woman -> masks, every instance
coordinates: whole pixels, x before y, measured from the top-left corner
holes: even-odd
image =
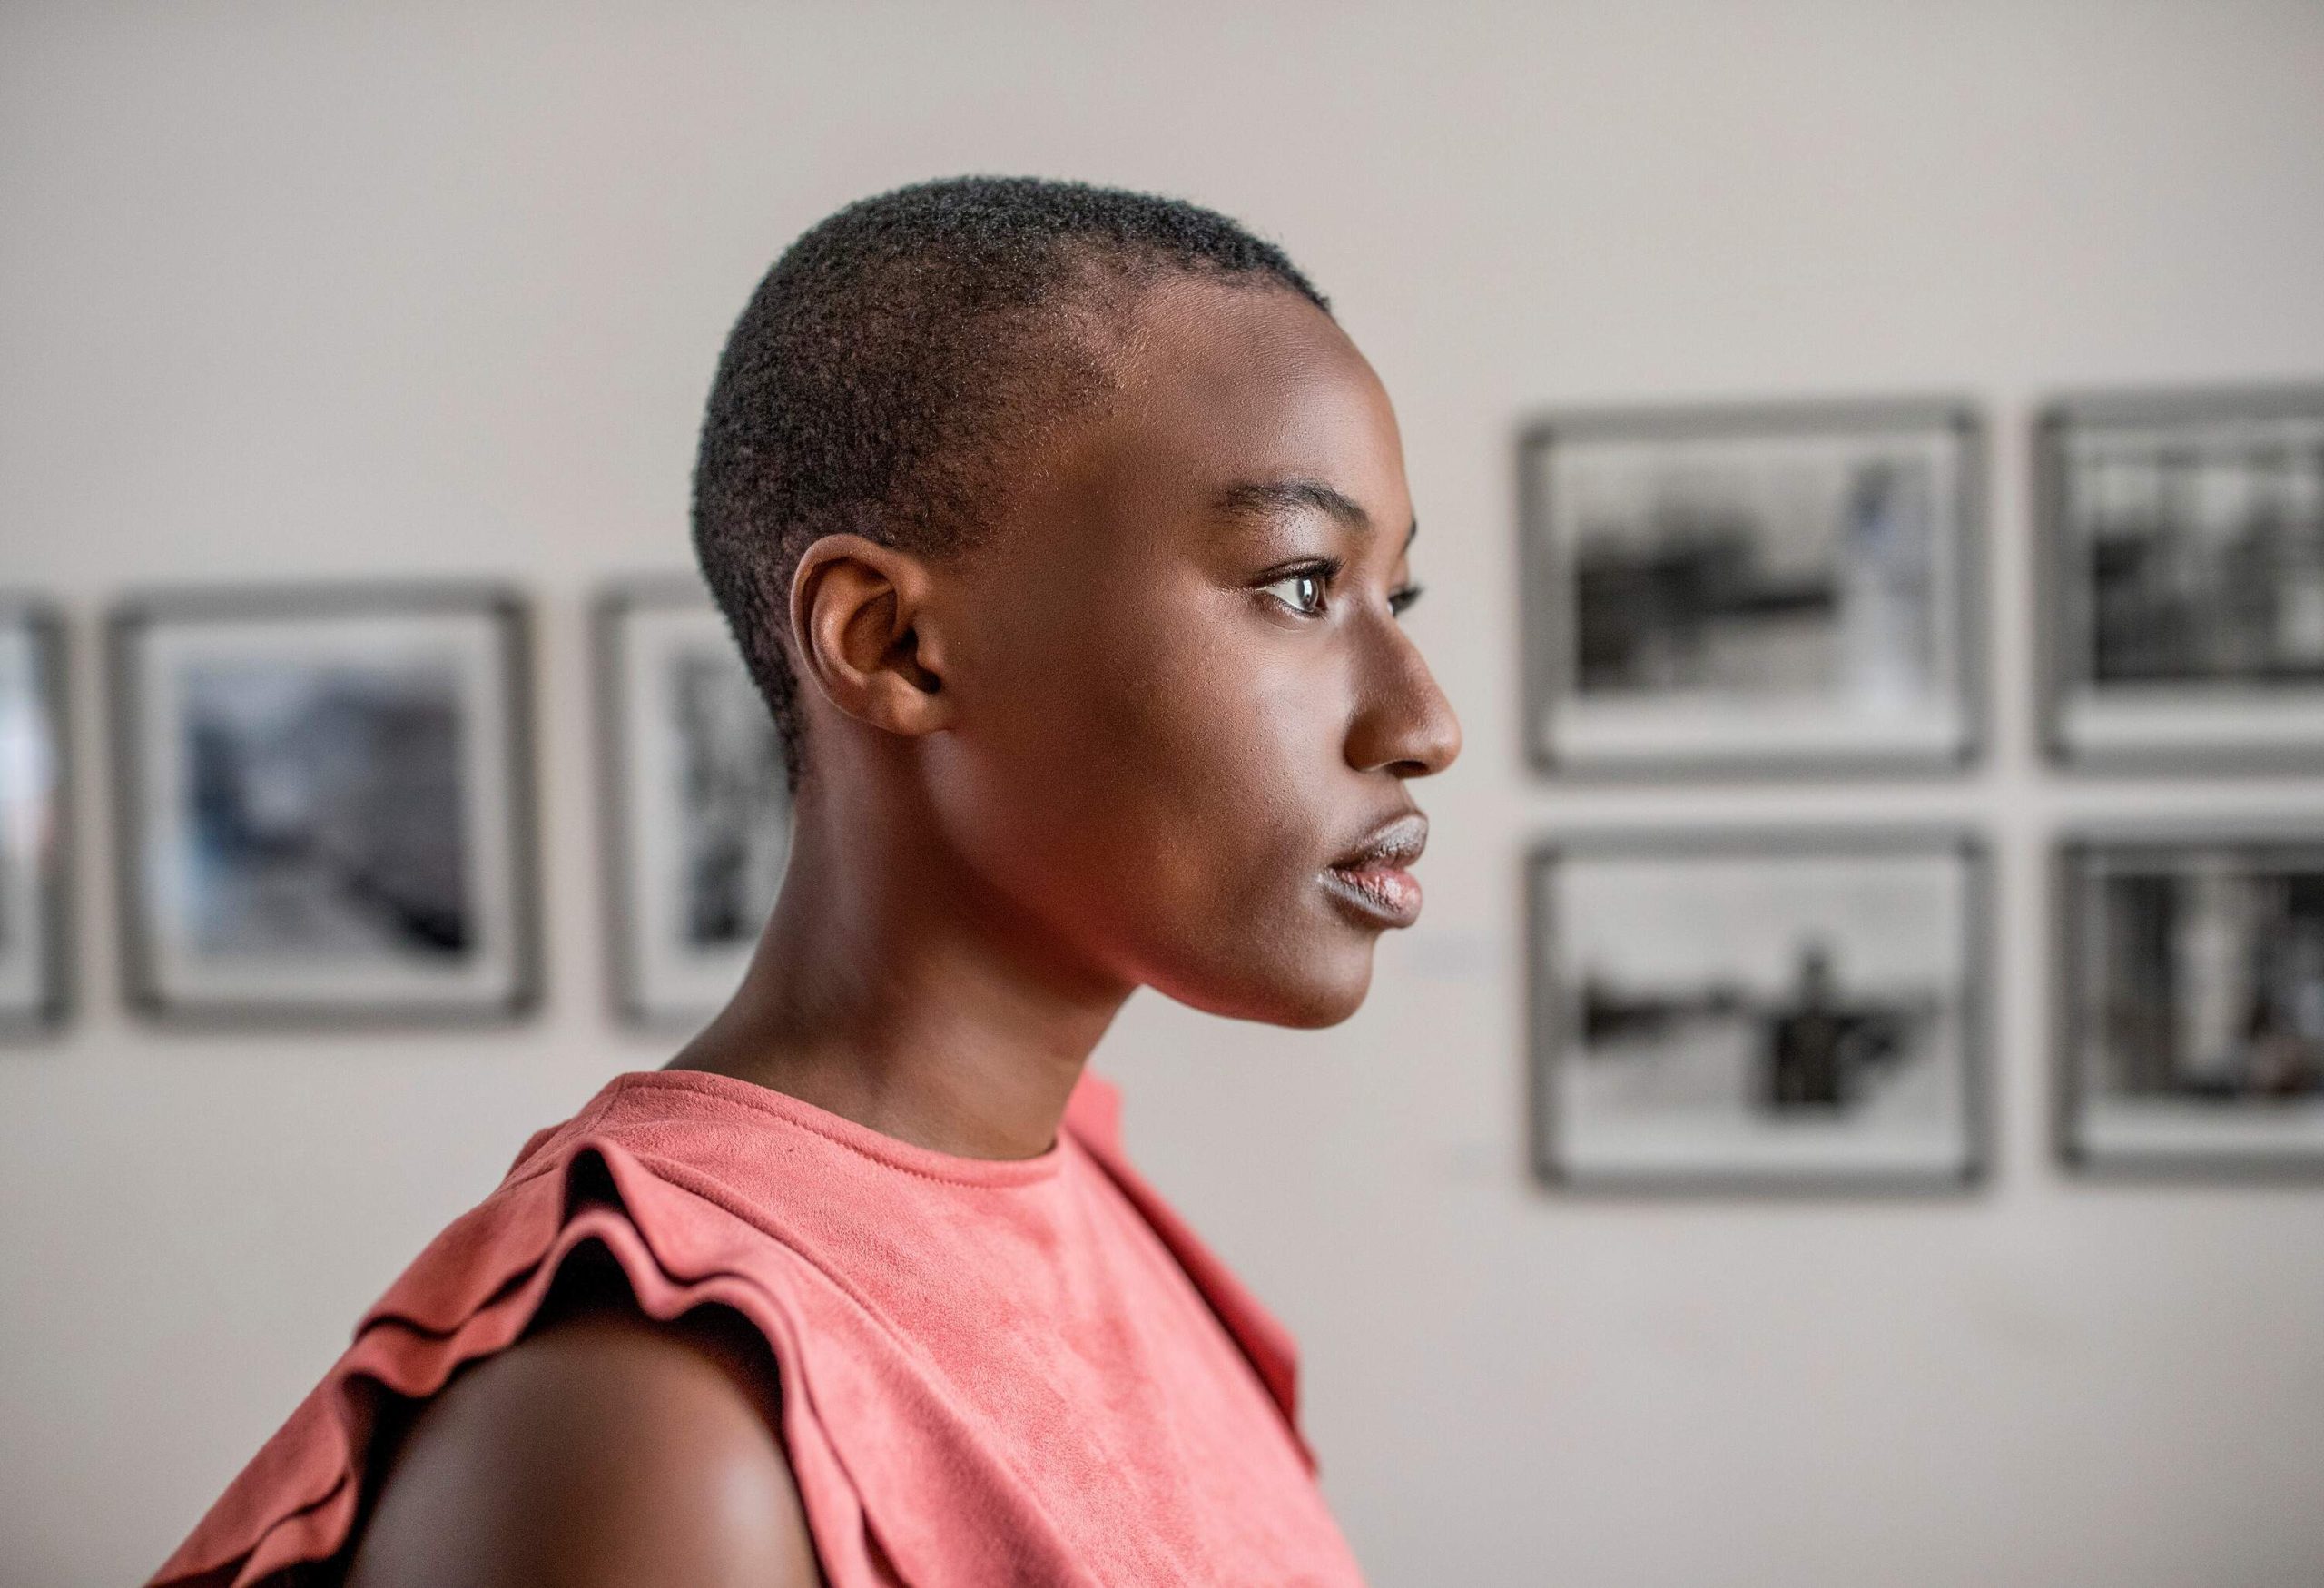
[[[1454,759],[1458,724],[1396,616],[1410,601],[1411,508],[1389,400],[1322,298],[1281,253],[1214,212],[1146,195],[1031,180],[965,179],[904,189],[847,208],[803,236],[773,269],[732,334],[711,397],[695,478],[695,547],[784,737],[797,796],[790,868],[750,974],[728,1008],[664,1070],[618,1077],[573,1119],[531,1140],[498,1191],[440,1236],[365,1321],[354,1346],[163,1570],[159,1583],[254,1583],[277,1573],[362,1584],[1351,1583],[1357,1578],[1295,1433],[1288,1339],[1126,1165],[1108,1091],[1083,1066],[1121,1004],[1140,985],[1217,1014],[1308,1028],[1344,1020],[1366,993],[1377,934],[1415,919],[1424,823],[1405,785]]]

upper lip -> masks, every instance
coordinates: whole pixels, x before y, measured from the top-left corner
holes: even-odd
[[[1425,846],[1429,824],[1425,814],[1416,810],[1403,813],[1379,825],[1353,848],[1330,863],[1330,869],[1350,871],[1387,867],[1402,869],[1418,860]]]

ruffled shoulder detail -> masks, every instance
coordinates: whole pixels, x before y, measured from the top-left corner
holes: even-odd
[[[938,1365],[895,1297],[957,1271],[960,1248],[928,1239],[951,1212],[1007,1220],[1007,1198],[1030,1194],[1078,1154],[1117,1189],[1174,1258],[1252,1367],[1312,1470],[1296,1426],[1295,1360],[1290,1337],[1130,1166],[1122,1149],[1118,1093],[1087,1075],[1068,1103],[1058,1156],[1029,1165],[978,1165],[975,1176],[926,1179],[936,1156],[882,1141],[781,1096],[724,1078],[655,1073],[617,1079],[573,1120],[532,1138],[497,1191],[437,1237],[361,1320],[351,1345],[153,1580],[157,1588],[238,1588],[339,1553],[357,1524],[382,1412],[435,1396],[461,1366],[522,1337],[569,1256],[593,1243],[617,1263],[640,1309],[665,1322],[705,1304],[737,1311],[767,1339],[781,1380],[782,1435],[816,1550],[831,1588],[883,1588],[902,1570],[925,1588],[1008,1581],[1083,1582],[1087,1541],[1059,1532],[1036,1490],[989,1445],[993,1425],[962,1387],[979,1370],[973,1357]],[[894,1192],[906,1185],[921,1199],[900,1218]]]
[[[800,1355],[801,1325],[788,1287],[765,1283],[769,1262],[785,1255],[721,1209],[656,1176],[610,1137],[576,1131],[552,1148],[541,1136],[529,1142],[512,1179],[438,1236],[364,1318],[352,1344],[153,1578],[153,1584],[241,1588],[289,1568],[336,1555],[353,1527],[378,1419],[389,1396],[417,1401],[434,1396],[462,1365],[505,1348],[523,1335],[567,1256],[594,1242],[618,1262],[640,1308],[667,1321],[702,1305],[724,1305],[743,1315],[769,1339],[784,1382],[783,1434],[812,1534],[833,1588],[893,1581],[875,1569],[860,1503],[814,1412]]]

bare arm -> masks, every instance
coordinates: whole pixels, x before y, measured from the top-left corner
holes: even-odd
[[[792,1472],[777,1436],[771,1375],[749,1358],[764,1348],[731,1314],[698,1314],[675,1325],[656,1325],[629,1308],[596,1307],[552,1326],[460,1374],[422,1410],[396,1455],[349,1568],[348,1588],[599,1588],[654,1582],[679,1588],[812,1588],[821,1582]]]

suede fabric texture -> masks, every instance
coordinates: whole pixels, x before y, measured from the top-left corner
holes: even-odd
[[[1118,1095],[1099,1078],[1083,1077],[1052,1149],[1034,1159],[976,1160],[921,1149],[755,1084],[704,1072],[645,1070],[616,1077],[571,1120],[535,1135],[495,1193],[441,1233],[361,1321],[351,1346],[152,1582],[237,1588],[337,1553],[352,1528],[382,1396],[430,1396],[458,1367],[519,1339],[567,1255],[594,1241],[617,1260],[641,1308],[665,1320],[707,1303],[733,1308],[764,1334],[781,1375],[783,1437],[816,1550],[831,1588],[1010,1584],[1349,1584],[1361,1576],[1314,1483],[1314,1463],[1295,1428],[1295,1355],[1289,1336],[1129,1167],[1119,1146]]]

